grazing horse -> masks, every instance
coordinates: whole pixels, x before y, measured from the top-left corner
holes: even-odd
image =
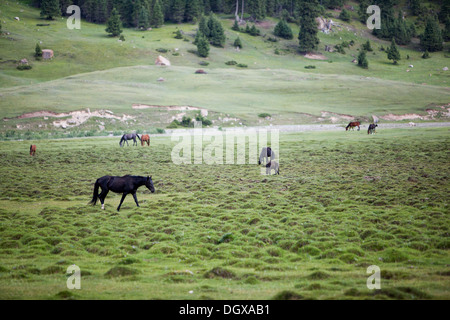
[[[146,142],[149,147],[150,145],[150,136],[147,134],[143,135],[141,137],[141,146],[145,146],[144,145]]]
[[[346,128],[346,132],[347,131],[350,129],[352,129],[352,130],[356,127],[358,127],[358,132],[360,129],[360,122],[350,122]]]
[[[122,177],[112,176],[105,176],[97,179],[95,183],[93,197],[90,204],[95,205],[98,199],[100,199],[102,205],[102,209],[105,209],[104,205],[104,201],[109,191],[112,191],[116,193],[121,193],[123,194],[119,205],[116,211],[119,211],[122,204],[126,196],[131,193],[133,196],[136,204],[139,208],[139,204],[136,196],[136,192],[138,188],[144,185],[153,193],[155,192],[151,176],[144,177],[140,176],[133,176],[127,175]],[[100,194],[98,192],[100,186],[102,190]]]
[[[31,145],[30,148],[30,155],[33,156],[35,155],[36,151],[36,145]]]
[[[275,170],[275,174],[278,174],[279,176],[279,166],[278,162],[274,161],[271,160],[270,162],[266,164],[266,173],[267,175],[271,175],[271,170],[273,169]]]
[[[368,130],[368,134],[373,134],[377,133],[374,131],[376,131],[376,127],[378,127],[378,125],[376,124],[370,124]]]
[[[266,163],[269,162],[268,157],[272,158],[270,159],[276,159],[276,157],[275,152],[269,147],[263,147],[261,152],[259,158],[258,164],[261,165],[261,163],[263,163],[264,158],[266,159]]]
[[[133,146],[135,145],[137,146],[136,136],[139,140],[141,140],[140,136],[138,134],[134,133],[130,134],[124,134],[121,139],[119,144],[122,148],[123,146],[123,142],[126,142],[129,147],[128,140],[133,140]]]

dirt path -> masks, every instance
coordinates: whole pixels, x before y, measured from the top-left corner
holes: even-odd
[[[305,132],[328,131],[341,131],[345,130],[345,125],[341,124],[324,124],[322,125],[276,125],[270,126],[248,127],[235,127],[238,129],[242,129],[246,130],[251,129],[259,130],[264,129],[269,131],[275,129],[285,133],[296,132]],[[421,128],[444,127],[450,127],[450,122],[424,122],[422,123],[415,123],[415,126],[413,127],[408,123],[380,123],[378,129],[409,128]],[[222,132],[215,128],[205,128],[202,132],[202,134],[212,134],[216,132]],[[171,135],[173,133],[178,131],[179,129],[172,130],[166,129],[166,133],[157,136]],[[186,129],[186,131],[193,135],[195,134],[194,129]],[[367,130],[368,125],[361,125],[361,131]],[[222,131],[233,129],[235,128],[226,128]]]

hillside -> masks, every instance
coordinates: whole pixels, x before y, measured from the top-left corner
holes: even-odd
[[[126,40],[122,42],[107,36],[104,25],[94,24],[83,21],[81,30],[68,30],[65,17],[51,22],[39,18],[39,10],[23,3],[1,3],[0,18],[3,23],[3,34],[0,38],[0,100],[1,118],[12,118],[3,122],[2,132],[19,129],[28,131],[55,130],[54,118],[14,118],[29,112],[50,111],[57,113],[84,110],[108,110],[120,118],[124,115],[135,120],[118,122],[113,119],[92,119],[73,129],[97,131],[101,128],[107,131],[136,129],[145,131],[155,127],[164,128],[183,113],[163,108],[133,109],[134,104],[153,106],[190,106],[209,110],[208,116],[216,126],[243,125],[347,122],[348,116],[370,122],[371,115],[404,114],[428,115],[425,109],[436,108],[440,115],[433,120],[443,119],[448,113],[449,92],[448,88],[449,74],[442,69],[450,64],[447,51],[433,53],[431,59],[422,59],[416,40],[409,46],[399,47],[403,59],[395,66],[380,49],[390,44],[373,37],[363,25],[354,19],[348,23],[338,20],[338,11],[327,11],[338,25],[330,34],[319,32],[322,60],[307,59],[296,50],[297,40],[267,41],[272,36],[277,19],[268,18],[257,24],[263,34],[260,38],[231,30],[233,16],[221,16],[227,38],[225,48],[211,47],[210,57],[203,59],[195,54],[196,47],[192,44],[197,26],[193,24],[167,24],[161,28],[144,31],[126,28],[123,34]],[[369,39],[374,50],[368,56],[370,66],[368,71],[358,67],[351,61],[357,56],[361,46]],[[35,45],[39,42],[42,48],[50,48],[56,53],[52,61],[36,61],[33,56]],[[345,50],[345,54],[324,51],[325,45],[332,46],[351,40],[356,44]],[[166,56],[172,63],[171,67],[154,66],[157,55]],[[16,63],[25,57],[32,66],[32,70],[18,71]],[[244,48],[238,52],[232,45],[239,34]],[[174,32],[180,29],[188,41],[174,39]],[[228,66],[224,63],[233,60],[248,67]],[[206,75],[195,75],[196,69],[205,69]],[[262,113],[270,114],[271,118],[264,119],[257,116]],[[294,35],[298,34],[298,26],[291,24]],[[198,65],[202,60],[209,62],[207,66]],[[195,111],[186,113],[195,117]],[[316,69],[304,69],[312,65]]]

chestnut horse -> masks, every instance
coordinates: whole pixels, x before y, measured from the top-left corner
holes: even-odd
[[[350,129],[352,129],[352,130],[356,127],[358,127],[358,132],[360,129],[360,122],[350,122],[346,128],[346,132],[347,131]]]
[[[141,137],[141,146],[144,146],[144,143],[147,143],[148,146],[150,146],[150,136],[147,134],[143,135]]]
[[[31,145],[30,148],[30,155],[33,156],[35,155],[36,151],[36,145]]]

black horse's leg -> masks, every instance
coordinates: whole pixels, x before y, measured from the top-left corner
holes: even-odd
[[[137,199],[136,192],[136,190],[133,194],[134,199],[137,206],[138,207],[140,207]]]
[[[100,201],[101,201],[103,211],[105,209],[104,205],[104,201],[106,197],[109,192],[109,190],[105,188],[106,189],[102,189],[102,191],[100,195],[99,196]]]
[[[123,193],[119,206],[118,205],[117,211],[120,211],[120,208],[124,200],[128,193],[126,192],[124,193]]]

